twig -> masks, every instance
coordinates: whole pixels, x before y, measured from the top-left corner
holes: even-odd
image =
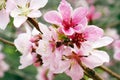
[[[120,75],[112,71],[108,68],[104,66],[102,66],[98,67],[105,71],[111,75],[115,77],[119,80],[120,80]]]
[[[35,19],[31,18],[28,18],[28,21],[33,25],[34,25],[35,28],[39,31],[40,31],[41,34],[43,34],[39,27],[38,23]]]
[[[103,80],[95,71],[87,67],[83,64],[82,64],[80,60],[77,60],[79,64],[83,69],[87,75],[88,76],[95,80]]]
[[[116,21],[118,22],[113,22],[112,24],[108,24],[107,27],[111,27],[109,28],[115,27],[115,26],[120,24],[120,21]]]
[[[14,46],[15,45],[11,42],[0,37],[0,41],[7,44]]]

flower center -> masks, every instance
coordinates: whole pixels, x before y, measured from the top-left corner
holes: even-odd
[[[5,9],[6,5],[6,0],[0,0],[0,10]]]
[[[21,14],[18,15],[23,16],[27,16],[30,12],[31,10],[29,8],[29,4],[29,3],[25,5],[27,6],[18,6],[19,10],[20,8]]]
[[[62,25],[63,25],[65,30],[67,30],[71,27],[75,27],[77,25],[73,24],[72,19],[68,20],[63,20]]]
[[[72,42],[76,44],[79,49],[81,47],[81,43],[87,40],[85,39],[84,34],[80,33],[75,33],[72,37]]]

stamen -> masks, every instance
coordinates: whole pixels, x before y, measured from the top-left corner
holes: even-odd
[[[6,7],[6,0],[0,0],[0,10],[7,8]]]

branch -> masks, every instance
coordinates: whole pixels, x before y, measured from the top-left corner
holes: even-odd
[[[12,46],[13,46],[15,45],[11,42],[0,37],[0,41],[4,43],[8,44]]]
[[[43,34],[39,27],[39,26],[38,22],[34,19],[32,18],[28,18],[28,21],[33,25],[34,25],[35,28],[39,31],[40,31],[41,34]]]
[[[82,64],[80,60],[77,60],[79,64],[83,69],[87,75],[88,76],[93,79],[96,80],[103,80],[95,71],[87,67],[83,64]]]
[[[112,71],[108,68],[104,66],[102,66],[98,67],[105,71],[111,75],[115,77],[119,80],[120,80],[120,75]]]
[[[115,25],[120,25],[120,21],[116,21],[118,22],[114,22],[111,24],[109,24],[106,26],[111,28],[117,26]]]

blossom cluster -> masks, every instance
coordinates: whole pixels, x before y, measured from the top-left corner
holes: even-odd
[[[32,64],[39,68],[38,69],[39,73],[37,77],[38,79],[39,80],[53,80],[54,76],[54,74],[65,73],[73,79],[71,80],[77,80],[81,79],[84,75],[84,71],[81,66],[80,63],[81,63],[88,67],[92,69],[101,65],[106,62],[109,62],[109,56],[105,51],[99,50],[98,49],[109,44],[114,40],[108,36],[104,36],[104,32],[103,29],[98,27],[94,25],[88,25],[88,12],[89,12],[88,8],[84,7],[79,7],[73,10],[73,9],[69,3],[65,0],[61,0],[61,2],[59,6],[57,11],[55,10],[50,11],[46,13],[45,13],[44,17],[45,21],[53,25],[49,26],[49,27],[44,24],[38,22],[39,28],[42,32],[42,35],[38,30],[34,29],[31,29],[27,23],[25,23],[28,18],[37,18],[41,16],[42,14],[39,10],[39,8],[41,8],[45,6],[47,2],[47,0],[7,0],[7,2],[4,1],[6,0],[3,0],[3,2],[0,6],[0,10],[1,10],[0,14],[5,20],[0,19],[1,25],[0,25],[2,29],[6,29],[5,28],[9,21],[9,16],[13,17],[14,19],[13,23],[16,28],[20,27],[23,23],[26,28],[26,33],[21,34],[15,39],[14,43],[16,47],[22,54],[21,58],[20,56],[20,60],[21,66],[20,64],[19,69],[22,69]],[[2,15],[4,13],[2,13],[4,10],[6,15]],[[8,2],[9,4],[6,3]]]

